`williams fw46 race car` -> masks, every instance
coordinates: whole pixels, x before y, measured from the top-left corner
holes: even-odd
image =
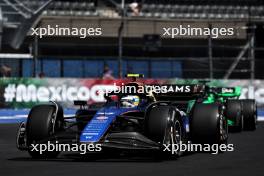
[[[168,152],[164,152],[164,145],[184,143],[188,141],[198,144],[226,144],[228,136],[227,123],[224,113],[224,108],[222,104],[217,102],[208,103],[199,102],[199,98],[203,95],[205,90],[203,85],[158,85],[156,86],[170,91],[157,93],[151,92],[143,93],[138,91],[141,84],[137,82],[130,82],[124,86],[136,86],[136,92],[132,93],[117,93],[111,92],[105,96],[106,102],[102,104],[95,104],[88,106],[84,101],[74,101],[75,105],[81,106],[73,117],[63,117],[63,108],[57,103],[53,102],[34,106],[29,113],[27,121],[20,125],[17,136],[17,145],[18,149],[28,151],[31,156],[35,158],[56,158],[61,151],[47,151],[40,153],[32,149],[32,144],[41,144],[49,142],[67,144],[77,143],[78,144],[100,144],[102,148],[102,152],[112,150],[120,151],[127,150],[125,151],[138,150],[156,152],[168,157]],[[174,156],[180,156],[183,152],[177,151]]]

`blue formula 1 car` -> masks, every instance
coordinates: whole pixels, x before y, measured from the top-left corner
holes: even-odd
[[[164,149],[164,145],[172,144],[186,143],[190,141],[205,143],[226,143],[227,138],[226,133],[220,130],[227,129],[221,125],[226,124],[221,117],[222,110],[217,106],[212,111],[212,105],[194,106],[192,110],[187,113],[185,108],[189,99],[197,99],[197,103],[203,89],[202,85],[167,85],[164,87],[170,89],[170,93],[163,93],[155,94],[150,92],[146,93],[139,93],[139,87],[143,85],[135,81],[124,85],[136,87],[135,92],[131,93],[116,93],[112,92],[105,96],[106,102],[102,104],[95,104],[88,106],[84,101],[75,101],[74,104],[80,106],[74,117],[63,117],[63,108],[58,104],[54,102],[38,105],[32,108],[28,116],[27,122],[20,125],[17,137],[17,147],[21,150],[26,150],[33,158],[55,158],[61,152],[57,151],[48,151],[41,153],[32,150],[32,144],[45,143],[49,141],[58,143],[101,144],[102,151],[117,150],[117,151],[128,150],[156,151],[165,155]],[[198,119],[200,111],[204,111],[204,116]],[[175,155],[179,156],[183,153],[175,151]],[[193,129],[197,134],[191,134]],[[203,108],[199,110],[196,108]]]

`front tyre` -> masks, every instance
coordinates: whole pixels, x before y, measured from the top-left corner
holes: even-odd
[[[60,152],[56,151],[45,151],[41,154],[37,151],[32,151],[31,146],[31,144],[45,143],[50,139],[58,132],[63,130],[64,125],[62,108],[56,104],[45,104],[43,105],[38,105],[32,108],[28,116],[28,119],[26,125],[26,137],[27,145],[29,148],[28,153],[34,158],[40,158],[44,159],[51,158],[56,158]]]

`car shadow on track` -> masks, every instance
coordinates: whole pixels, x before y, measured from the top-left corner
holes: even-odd
[[[138,155],[129,154],[111,155],[89,154],[83,155],[71,153],[67,153],[62,155],[55,159],[36,159],[29,157],[31,156],[25,157],[19,157],[11,158],[7,159],[10,161],[21,162],[21,161],[26,162],[133,162],[152,163],[156,163],[164,161],[176,161],[181,158],[173,157],[164,158],[157,157],[153,155],[148,155],[144,154]],[[183,157],[187,157],[194,154],[195,153],[186,153]]]

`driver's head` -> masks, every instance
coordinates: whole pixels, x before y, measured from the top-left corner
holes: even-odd
[[[125,107],[135,107],[139,105],[139,100],[140,102],[139,96],[133,96],[135,95],[131,96],[133,95],[127,95],[129,96],[125,96],[121,98],[121,105]]]

